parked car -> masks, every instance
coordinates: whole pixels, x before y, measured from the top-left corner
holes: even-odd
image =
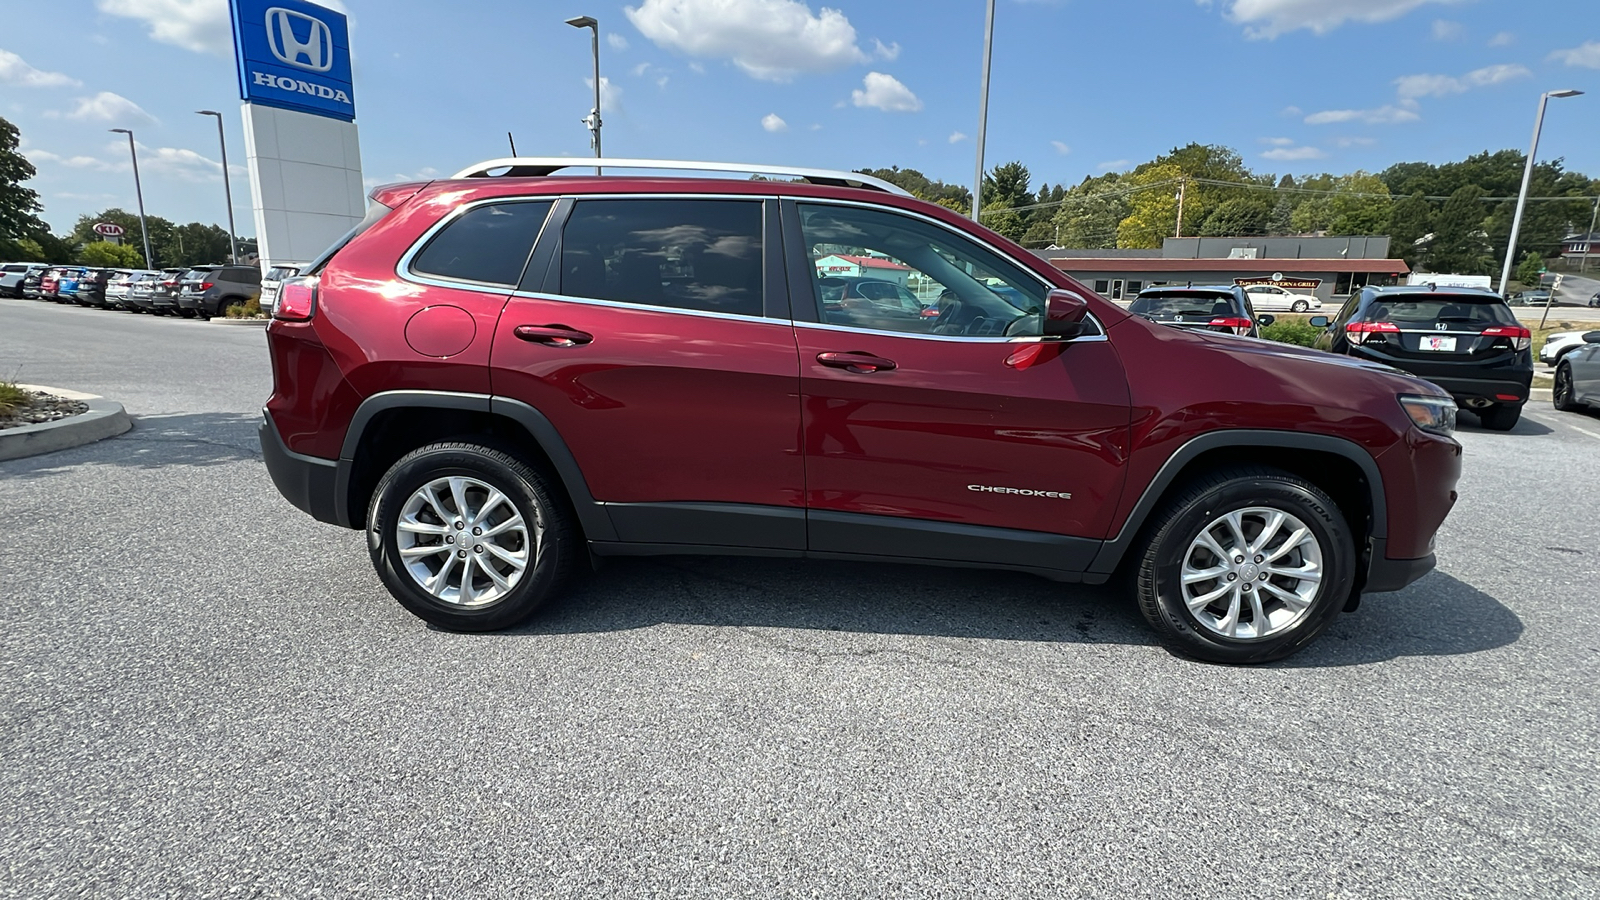
[[[1316,295],[1293,292],[1279,286],[1268,284],[1255,284],[1244,287],[1253,308],[1257,310],[1304,312],[1310,310],[1321,309],[1323,303]]]
[[[819,273],[816,283],[821,305],[829,321],[865,325],[880,319],[891,320],[901,319],[936,318],[940,312],[938,306],[924,304],[903,285],[891,281],[859,277],[823,276]]]
[[[149,297],[148,310],[157,315],[164,315],[177,312],[177,294],[179,281],[191,270],[186,267],[168,268],[161,269],[162,277],[153,283]]]
[[[74,300],[78,305],[88,307],[104,307],[104,292],[107,280],[115,274],[117,270],[89,268],[80,275],[74,291]]]
[[[132,313],[144,313],[152,311],[153,293],[162,280],[169,276],[165,272],[146,270],[130,279],[126,295],[122,301],[123,308]]]
[[[27,299],[39,299],[41,295],[41,283],[46,267],[41,267],[28,273],[22,280],[20,286],[20,296]]]
[[[123,309],[131,286],[141,275],[154,274],[148,270],[117,270],[107,282],[104,293],[103,306],[108,309]]]
[[[254,266],[222,266],[193,270],[186,274],[180,284],[178,303],[180,310],[186,315],[197,314],[203,318],[224,315],[228,307],[243,306],[249,301],[259,297],[261,289],[261,270]]]
[[[1507,303],[1512,306],[1560,306],[1559,302],[1552,302],[1552,291],[1545,289],[1538,289],[1527,291],[1519,292],[1512,295]]]
[[[45,300],[54,302],[57,298],[58,287],[62,276],[66,273],[66,268],[57,266],[46,269],[41,276],[39,292],[39,298]]]
[[[24,281],[31,276],[35,275],[46,267],[42,264],[26,263],[7,263],[0,267],[0,296],[18,298],[24,296]]]
[[[1218,286],[1161,286],[1143,289],[1129,306],[1130,313],[1168,326],[1258,337],[1260,326],[1271,324],[1275,318],[1269,315],[1258,316],[1252,306],[1251,296],[1242,287],[1222,285]]]
[[[262,311],[270,315],[275,307],[276,298],[279,287],[284,280],[293,277],[299,273],[299,268],[291,266],[274,266],[266,271],[261,280],[261,291],[259,299],[259,305]]]
[[[1175,651],[1233,664],[1282,658],[1305,646],[1363,592],[1396,590],[1433,568],[1432,538],[1453,504],[1462,448],[1451,436],[1456,405],[1442,389],[1389,368],[1275,343],[1157,325],[1104,299],[1013,242],[889,184],[857,173],[761,169],[800,181],[609,176],[540,177],[583,160],[517,159],[504,176],[488,162],[439,181],[379,187],[363,222],[282,286],[267,334],[275,379],[260,431],[266,465],[280,493],[316,519],[366,531],[377,576],[405,608],[442,628],[484,632],[524,622],[594,555],[742,553],[1013,568],[1067,581],[1104,583],[1126,563],[1145,619]],[[869,327],[832,320],[819,294],[813,257],[834,247],[889,256],[960,304],[932,321],[912,316]],[[640,165],[704,170],[706,163]]]
[[[75,303],[78,282],[87,270],[81,267],[67,267],[61,269],[56,284],[56,288],[52,299],[60,303]]]
[[[1563,357],[1556,369],[1552,390],[1552,399],[1556,410],[1571,411],[1583,408],[1600,409],[1600,330],[1584,333],[1580,345]]]
[[[1597,292],[1589,299],[1587,305],[1592,308],[1600,307],[1600,292]]]
[[[1432,289],[1426,286],[1365,288],[1351,297],[1335,318],[1313,317],[1311,324],[1326,327],[1315,347],[1392,366],[1427,379],[1448,391],[1459,405],[1475,412],[1485,428],[1504,432],[1514,427],[1529,396],[1532,377],[1531,332],[1519,322],[1500,296],[1488,291],[1462,288]]]
[[[1539,351],[1539,358],[1541,362],[1551,366],[1557,365],[1562,358],[1573,349],[1583,345],[1586,331],[1556,332],[1549,335]]]

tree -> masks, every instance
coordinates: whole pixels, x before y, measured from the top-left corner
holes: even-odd
[[[36,169],[20,151],[20,131],[5,118],[0,118],[0,256],[8,260],[20,258],[24,251],[21,241],[30,241],[26,251],[48,254],[50,249],[42,238],[49,238],[48,226],[34,214],[42,210],[36,191],[22,186],[22,182],[29,180],[36,174]]]
[[[1130,213],[1120,221],[1117,230],[1117,246],[1123,248],[1160,248],[1165,237],[1174,233],[1177,217],[1177,183],[1183,173],[1175,163],[1166,163],[1158,165],[1143,165],[1123,179],[1123,183],[1133,190],[1128,196]]]
[[[919,198],[936,203],[964,214],[970,212],[971,194],[969,188],[930,179],[918,170],[892,167],[880,169],[857,169],[858,173],[872,176],[892,183]]]
[[[1029,206],[1035,203],[1030,186],[1031,177],[1027,168],[1019,161],[1013,161],[996,167],[984,176],[982,186],[982,202],[985,207],[1002,203],[1009,208]]]
[[[1023,216],[1003,200],[983,206],[981,212],[981,224],[1014,241],[1021,242],[1026,234],[1027,226]]]
[[[1268,226],[1273,210],[1273,205],[1269,197],[1258,194],[1253,196],[1238,197],[1225,201],[1214,209],[1201,224],[1197,234],[1203,236],[1258,236],[1268,232]]]
[[[77,261],[85,266],[120,268],[143,268],[142,250],[126,244],[114,244],[103,240],[84,244],[77,254]]]
[[[1537,285],[1545,269],[1544,258],[1538,253],[1534,251],[1528,251],[1514,270],[1515,279],[1525,285]]]
[[[1438,273],[1453,274],[1489,274],[1493,265],[1492,248],[1484,228],[1486,218],[1482,200],[1486,193],[1483,188],[1470,184],[1458,188],[1445,203],[1435,220],[1434,239],[1429,248],[1428,257],[1429,268]]]
[[[1425,246],[1433,229],[1434,207],[1419,193],[1404,198],[1393,206],[1389,233],[1391,240],[1390,253],[1396,255],[1413,268],[1417,268],[1425,259]]]

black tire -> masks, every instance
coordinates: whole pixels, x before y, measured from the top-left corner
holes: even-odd
[[[235,296],[231,296],[222,299],[219,303],[215,315],[218,317],[225,317],[229,309],[236,306],[242,308],[246,302],[244,298]]]
[[[1578,411],[1582,406],[1575,398],[1572,386],[1572,376],[1570,364],[1563,362],[1556,367],[1552,389],[1552,401],[1555,409],[1562,411]]]
[[[1309,309],[1309,302],[1302,300],[1297,300],[1292,303],[1291,307],[1291,311],[1295,313],[1303,313]]]
[[[1497,404],[1490,407],[1475,410],[1483,427],[1489,430],[1505,432],[1513,429],[1519,420],[1522,408],[1520,404]]]
[[[484,632],[510,628],[527,620],[577,572],[587,552],[574,514],[555,475],[512,454],[476,443],[446,442],[424,446],[399,459],[380,480],[369,508],[367,536],[372,563],[385,586],[401,605],[424,621],[451,631]],[[451,476],[467,476],[502,492],[525,522],[543,522],[541,547],[534,560],[507,592],[483,606],[470,607],[438,598],[423,587],[404,566],[398,541],[399,518],[411,496],[429,482]]]
[[[196,310],[181,308],[176,311],[181,318],[190,319],[195,318],[196,314]]]
[[[1327,494],[1308,481],[1281,470],[1256,466],[1223,469],[1200,477],[1181,488],[1152,519],[1145,544],[1137,560],[1135,591],[1140,610],[1169,651],[1206,661],[1229,664],[1256,664],[1282,659],[1310,644],[1340,613],[1352,591],[1359,558],[1351,531],[1341,511]],[[1278,631],[1259,638],[1230,638],[1202,624],[1200,618],[1186,606],[1181,581],[1182,565],[1202,531],[1227,513],[1250,508],[1263,508],[1289,513],[1304,523],[1322,554],[1321,578],[1305,611]],[[1255,576],[1247,574],[1239,584],[1256,584]],[[1280,600],[1268,602],[1288,610]]]

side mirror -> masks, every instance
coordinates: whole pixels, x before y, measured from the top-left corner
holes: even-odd
[[[1042,325],[1043,336],[1064,339],[1071,339],[1079,336],[1087,330],[1084,319],[1088,311],[1088,302],[1075,292],[1061,289],[1049,291],[1046,303],[1046,310]]]
[[[1326,328],[1330,323],[1329,317],[1324,315],[1312,316],[1308,321],[1309,325],[1316,328]]]
[[[1586,343],[1593,343],[1600,344],[1600,331],[1591,331],[1586,333],[1582,336],[1582,340]]]
[[[1259,326],[1264,327],[1272,325],[1276,320],[1275,316],[1268,314],[1259,314],[1256,320]]]

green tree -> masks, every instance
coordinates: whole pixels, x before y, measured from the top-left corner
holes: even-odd
[[[1053,210],[1052,220],[1055,243],[1063,246],[1078,248],[1111,248],[1116,246],[1119,223],[1133,211],[1120,182],[1121,176],[1113,173],[1085,180],[1069,190],[1064,191],[1059,203]]]
[[[119,245],[102,240],[84,244],[78,252],[77,261],[85,266],[120,268],[143,268],[143,251],[126,244]]]
[[[1424,262],[1426,245],[1433,228],[1434,207],[1419,193],[1404,198],[1393,206],[1389,233],[1391,240],[1390,253],[1402,259],[1413,268],[1417,268]]]
[[[1021,242],[1026,235],[1027,225],[1022,215],[1003,200],[981,207],[981,224],[1014,241]]]
[[[1266,234],[1273,210],[1273,205],[1270,197],[1260,194],[1240,196],[1225,201],[1216,207],[1201,224],[1198,232],[1199,236],[1256,236]]]
[[[1157,165],[1144,165],[1122,179],[1131,192],[1128,196],[1130,210],[1117,227],[1117,246],[1123,248],[1160,248],[1165,237],[1174,233],[1177,219],[1177,183],[1183,174],[1177,164],[1169,162]]]
[[[866,174],[892,183],[919,198],[945,206],[963,214],[970,212],[971,196],[968,188],[931,179],[916,169],[903,169],[893,166],[888,168],[855,170],[861,174]]]
[[[21,258],[25,252],[48,255],[51,248],[46,246],[49,235],[48,228],[36,214],[42,210],[37,192],[21,184],[36,175],[36,169],[20,151],[20,131],[5,118],[0,118],[0,256],[7,260]],[[26,249],[20,244],[24,241],[30,241]]]
[[[985,207],[995,204],[1003,204],[1012,209],[1033,205],[1034,200],[1030,185],[1031,176],[1027,168],[1019,161],[1013,161],[997,166],[984,176],[982,186],[982,202]]]
[[[1482,200],[1486,193],[1484,189],[1476,185],[1468,184],[1454,191],[1435,219],[1434,239],[1430,246],[1427,259],[1429,268],[1440,274],[1489,274],[1493,265],[1492,247],[1484,227],[1486,218]]]
[[[1527,251],[1514,270],[1514,278],[1525,285],[1537,285],[1545,269],[1545,262],[1543,257],[1535,251]]]

